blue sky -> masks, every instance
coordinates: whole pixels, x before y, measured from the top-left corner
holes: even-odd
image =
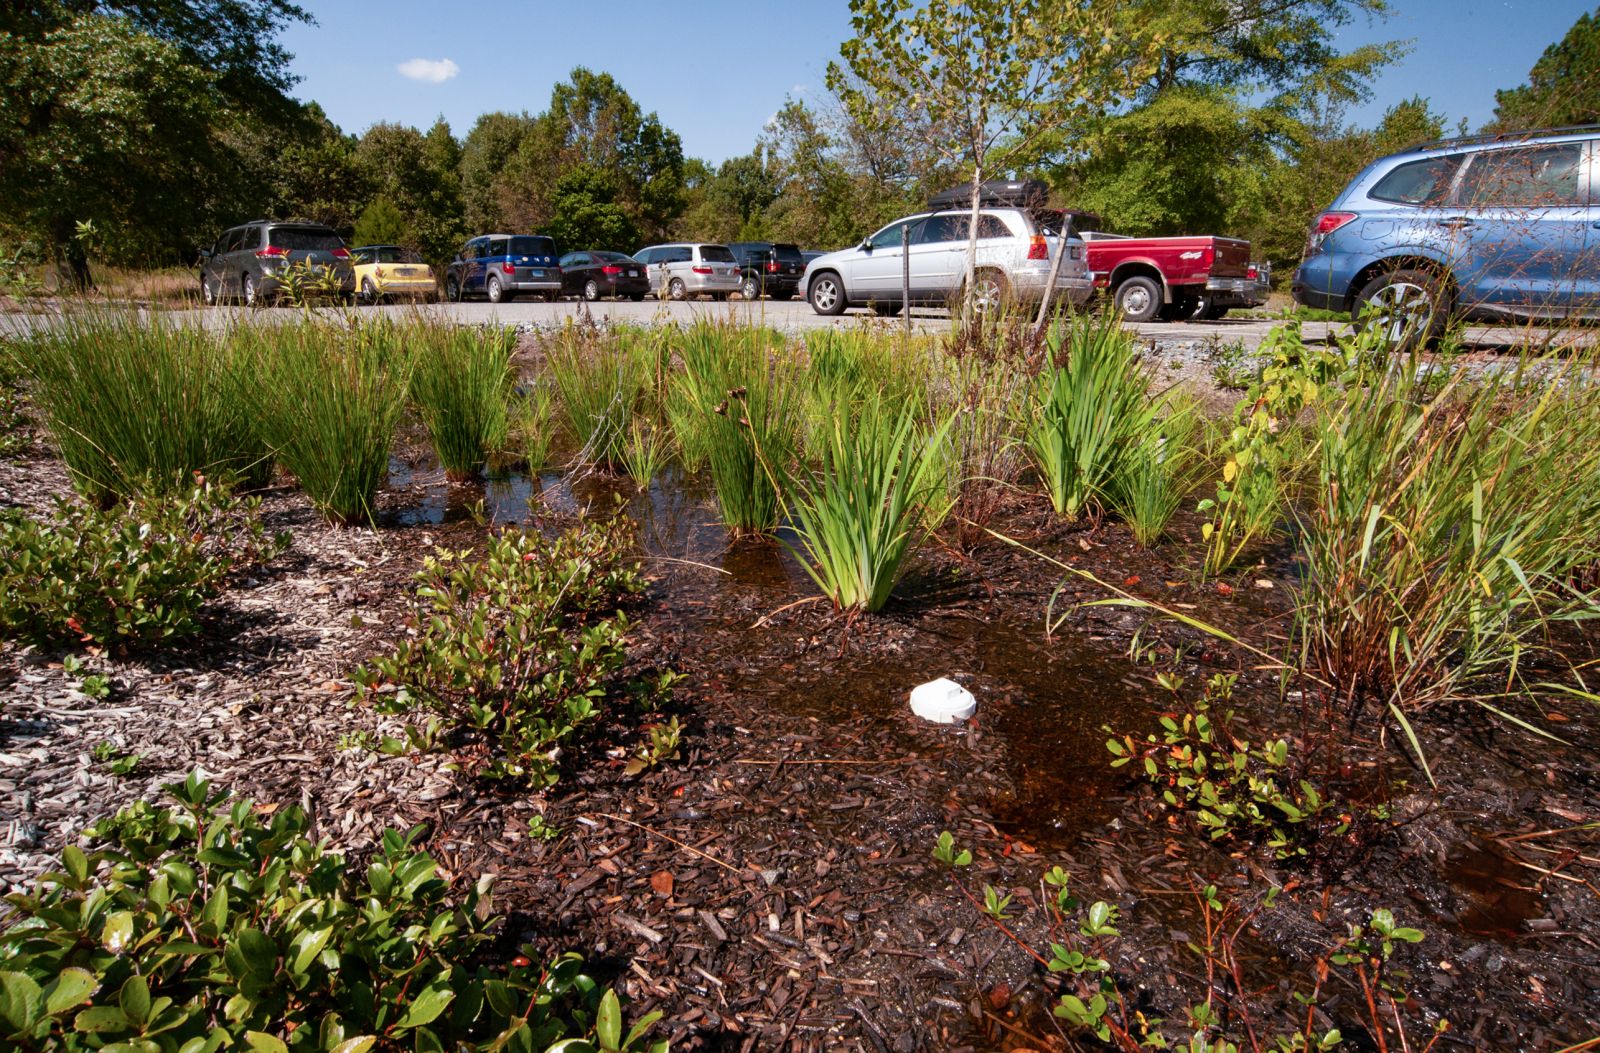
[[[473,4],[388,0],[302,0],[318,19],[317,27],[294,27],[283,36],[301,78],[297,95],[318,101],[343,130],[357,133],[384,119],[425,127],[442,114],[461,137],[483,111],[543,111],[552,87],[576,65],[610,72],[638,102],[681,136],[686,153],[716,162],[747,151],[786,96],[821,92],[826,66],[850,31],[846,0],[687,0],[580,4],[514,0],[474,11]],[[1350,114],[1359,123],[1374,124],[1389,104],[1417,93],[1431,98],[1435,110],[1476,127],[1492,114],[1495,89],[1519,84],[1545,47],[1559,38],[1596,0],[1390,0],[1395,14],[1382,22],[1359,19],[1339,34],[1340,45],[1411,38],[1414,51],[1374,82],[1374,101]],[[420,58],[413,77],[403,76],[397,67]]]

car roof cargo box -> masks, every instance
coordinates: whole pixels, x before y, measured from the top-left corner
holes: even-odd
[[[1006,207],[1036,209],[1045,207],[1049,194],[1048,186],[1042,180],[989,180],[981,184],[979,205],[986,207]],[[971,207],[971,184],[956,186],[931,196],[928,201],[929,210],[941,210]]]

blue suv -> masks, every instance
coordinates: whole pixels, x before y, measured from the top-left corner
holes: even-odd
[[[548,301],[556,301],[561,297],[562,275],[554,240],[545,236],[494,234],[470,239],[446,268],[444,281],[446,299],[459,302],[468,296],[483,295],[492,303],[508,302],[521,293],[533,293]]]
[[[1394,340],[1437,337],[1450,317],[1544,319],[1600,317],[1600,127],[1442,140],[1382,158],[1362,171],[1314,222],[1291,290],[1296,301],[1310,307],[1349,312],[1359,321],[1386,327]]]

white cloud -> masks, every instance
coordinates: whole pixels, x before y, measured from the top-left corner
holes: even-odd
[[[460,67],[453,61],[447,58],[436,60],[413,58],[397,66],[398,72],[409,79],[436,84],[442,83],[456,76],[460,71]]]

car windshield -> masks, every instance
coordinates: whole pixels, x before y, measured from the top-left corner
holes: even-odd
[[[552,239],[539,236],[519,236],[510,238],[509,256],[555,256],[555,246]]]
[[[719,245],[705,245],[700,248],[701,259],[708,262],[722,262],[731,263],[736,261],[732,253],[727,247]]]
[[[341,248],[343,244],[339,236],[333,231],[327,228],[305,227],[276,227],[271,230],[269,240],[271,245],[293,251],[331,251]]]

